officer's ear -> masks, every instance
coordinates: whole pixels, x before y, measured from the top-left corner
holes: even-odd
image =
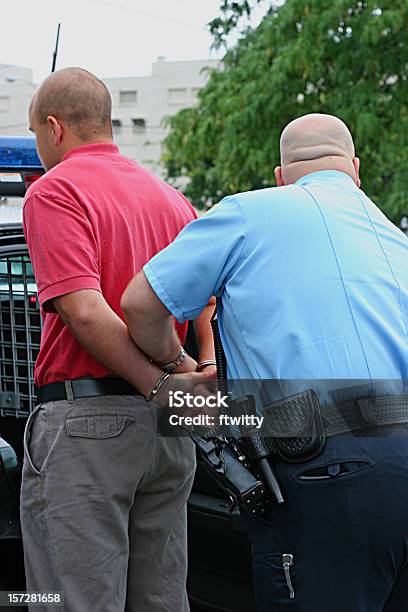
[[[360,187],[361,183],[361,181],[359,177],[360,161],[361,160],[357,157],[356,157],[352,160],[354,166],[356,178],[355,181],[358,187]]]
[[[284,186],[284,183],[282,175],[282,167],[280,166],[276,166],[274,172],[277,185],[278,186]]]

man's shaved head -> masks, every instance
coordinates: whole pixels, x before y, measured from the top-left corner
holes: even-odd
[[[30,105],[29,112],[30,130],[35,133],[37,150],[44,167],[47,170],[58,164],[69,150],[83,145],[112,140],[111,109],[111,98],[108,90],[104,83],[91,73],[81,68],[67,68],[56,72],[47,77],[35,92]]]
[[[41,85],[34,95],[32,102],[33,113],[40,124],[46,124],[48,116],[53,116],[68,126],[77,135],[80,140],[87,141],[98,135],[111,135],[111,98],[108,90],[104,83],[91,73],[81,68],[66,68],[51,74]]]
[[[338,170],[349,174],[358,183],[358,161],[355,155],[354,143],[350,132],[345,123],[335,116],[323,114],[310,114],[298,118],[288,124],[282,133],[280,142],[281,162],[281,171],[282,184],[289,184],[295,182],[303,175],[320,170]]]

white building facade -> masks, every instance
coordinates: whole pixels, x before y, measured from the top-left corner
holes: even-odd
[[[113,108],[113,120],[114,138],[123,154],[137,161],[157,174],[162,174],[160,165],[161,143],[168,130],[163,125],[164,118],[177,113],[180,109],[193,106],[197,101],[197,94],[205,84],[209,76],[209,69],[219,69],[220,61],[210,60],[167,62],[161,57],[152,66],[152,72],[150,76],[103,79],[112,94]]]
[[[10,65],[0,64],[0,136],[29,136],[28,123],[28,104],[35,88],[35,86],[32,81],[32,71],[26,68]]]

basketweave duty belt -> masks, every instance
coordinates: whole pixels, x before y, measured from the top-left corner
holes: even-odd
[[[362,429],[370,429],[382,426],[404,424],[408,423],[408,395],[391,395],[385,396],[359,398],[334,404],[326,407],[322,407],[321,413],[326,437],[334,436]]]
[[[310,437],[313,426],[326,438],[350,432],[392,425],[404,424],[408,423],[408,395],[399,395],[360,397],[320,407],[317,396],[313,391],[309,390],[297,395],[292,396],[269,405],[266,409],[267,421],[265,435],[277,438],[290,437]]]
[[[84,378],[52,383],[47,384],[36,389],[37,403],[44,403],[52,401],[68,400],[70,391],[74,399],[98,396],[113,395],[132,395],[139,394],[138,390],[125,380],[119,377],[106,377],[101,379],[88,378]]]

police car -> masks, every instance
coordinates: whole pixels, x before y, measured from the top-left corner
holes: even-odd
[[[18,496],[20,473],[23,454],[22,439],[25,422],[36,402],[33,374],[35,361],[39,350],[41,333],[41,319],[35,281],[21,222],[2,223],[2,208],[0,199],[0,559],[5,570],[0,573],[0,589],[24,590],[23,556],[18,518]],[[230,511],[230,505],[203,468],[199,464],[192,494],[189,500],[189,572],[188,587],[192,612],[252,612],[255,608],[252,592],[249,543],[240,523],[238,510]],[[35,141],[31,138],[0,138],[0,198],[23,197],[29,185],[44,173],[35,150]],[[187,350],[194,355],[194,338],[190,327]]]
[[[35,149],[33,138],[19,137],[0,137],[0,197],[23,197],[28,186],[42,175],[44,171]]]

